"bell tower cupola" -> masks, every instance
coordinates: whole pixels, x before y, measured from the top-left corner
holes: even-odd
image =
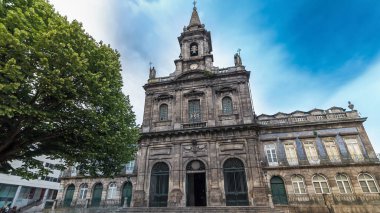
[[[190,20],[189,25],[184,27],[182,32],[178,39],[180,47],[180,54],[179,59],[175,60],[176,69],[175,72],[175,76],[185,72],[196,70],[206,70],[210,71],[212,69],[213,65],[212,45],[211,38],[211,33],[205,29],[205,25],[201,23],[198,13],[195,0],[194,5],[192,13]]]

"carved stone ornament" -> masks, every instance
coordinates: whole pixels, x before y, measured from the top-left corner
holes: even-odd
[[[186,153],[190,153],[191,152],[195,154],[198,152],[203,152],[207,151],[207,145],[205,144],[198,145],[196,142],[193,142],[192,145],[188,145],[183,147],[184,148],[184,152]]]

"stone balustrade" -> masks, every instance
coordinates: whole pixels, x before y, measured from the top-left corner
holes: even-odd
[[[257,123],[263,125],[287,125],[301,123],[319,122],[324,121],[351,119],[360,118],[359,114],[355,111],[345,111],[341,108],[336,107],[334,110],[328,109],[330,110],[318,110],[318,109],[307,112],[301,112],[299,111],[288,114],[282,113],[278,113],[274,115],[266,115],[264,114],[257,117]]]

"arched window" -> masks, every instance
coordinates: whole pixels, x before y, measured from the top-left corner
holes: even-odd
[[[304,194],[306,193],[304,179],[302,177],[298,175],[294,175],[291,179],[295,195],[296,194]]]
[[[190,56],[198,56],[198,52],[199,52],[198,48],[198,44],[194,42],[195,43],[191,43],[190,46]]]
[[[358,176],[358,179],[363,192],[366,193],[377,193],[379,192],[378,187],[376,183],[374,178],[370,175],[366,173],[363,173]]]
[[[244,165],[242,161],[236,158],[230,158],[224,163],[223,167],[224,177],[224,181],[226,200],[226,206],[245,206],[249,205],[248,200],[247,185]]]
[[[79,195],[79,199],[86,199],[86,197],[88,190],[88,185],[86,184],[82,184],[80,187]]]
[[[330,191],[327,180],[324,176],[320,175],[315,175],[312,179],[313,184],[316,194],[321,194],[330,193]]]
[[[224,97],[222,100],[222,110],[223,114],[232,114],[233,112],[233,108],[232,99],[229,97]]]
[[[167,164],[162,162],[159,162],[154,165],[151,172],[150,189],[150,207],[166,207],[167,205],[168,196],[169,176],[169,168]]]
[[[116,183],[110,183],[108,189],[107,195],[107,199],[114,199],[116,195],[117,190],[117,186]]]
[[[166,104],[161,104],[159,108],[159,111],[160,121],[164,121],[168,120],[168,105]]]
[[[339,173],[336,177],[336,181],[341,194],[342,193],[346,194],[348,193],[352,193],[352,190],[350,184],[349,179],[346,175],[340,174]]]

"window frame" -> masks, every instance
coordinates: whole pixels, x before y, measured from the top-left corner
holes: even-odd
[[[295,141],[285,141],[283,144],[285,151],[286,158],[288,163],[290,166],[294,166],[299,165],[299,161],[297,153],[297,150],[295,145]],[[288,149],[288,148],[292,147],[292,149],[294,156],[290,156]]]
[[[312,177],[312,184],[316,195],[317,194],[331,194],[331,190],[329,185],[328,180],[325,176],[320,174],[317,174]],[[326,183],[328,192],[324,192],[323,189],[324,189],[321,183],[324,182]],[[317,192],[317,187],[316,189],[315,183],[318,183],[319,187],[321,189],[321,193]],[[323,181],[319,180],[315,180],[313,179],[317,177],[317,176],[321,177],[325,180]]]
[[[343,139],[347,147],[347,149],[349,153],[351,158],[356,162],[360,162],[364,160],[364,157],[363,152],[361,148],[361,144],[359,144],[359,139],[356,137],[344,137]]]
[[[222,98],[222,114],[225,115],[232,115],[233,113],[233,101],[231,97],[230,96],[226,96]]]
[[[353,192],[353,190],[350,179],[346,174],[337,174],[335,177],[335,178],[337,185],[338,188],[340,193],[343,194],[352,194]],[[337,177],[340,176],[347,178],[344,180],[338,180]],[[341,191],[341,187],[340,187],[338,182],[341,182],[342,186],[343,186],[344,192]],[[350,191],[351,192],[347,192],[347,186],[343,183],[346,182],[348,183],[348,187]]]
[[[264,146],[264,150],[267,160],[268,165],[271,166],[277,166],[278,164],[278,156],[277,154],[276,145],[272,143],[270,144],[265,144]],[[270,157],[268,156],[268,152],[269,150]],[[273,152],[274,150],[274,154]]]
[[[192,100],[188,100],[188,115],[189,123],[198,123],[202,122],[202,117],[201,100],[199,99],[190,99]],[[191,111],[191,108],[194,109],[198,108],[198,111],[194,110]],[[196,103],[198,104],[195,104]],[[196,106],[198,107],[195,107]]]
[[[169,109],[168,104],[164,103],[162,104],[160,104],[159,109],[159,121],[168,121],[169,119]],[[165,110],[167,111],[164,111]]]
[[[110,200],[115,199],[117,191],[117,184],[115,182],[111,182],[108,187],[107,194],[107,200]]]
[[[88,185],[87,183],[83,183],[79,188],[79,194],[78,199],[83,200],[87,198],[88,189]]]
[[[291,178],[292,185],[294,194],[299,194],[297,195],[302,194],[307,194],[306,186],[304,178],[300,175],[293,175]],[[296,190],[295,185],[296,183],[299,192],[297,193]],[[299,178],[302,180],[294,180],[294,178]],[[303,185],[303,187],[300,186],[300,183],[304,184]],[[303,188],[303,193],[301,189]]]
[[[310,164],[319,164],[320,162],[320,160],[317,149],[314,142],[315,141],[307,140],[302,142],[304,147],[305,153]]]
[[[376,180],[373,176],[368,173],[360,173],[357,177],[360,187],[363,193],[379,193],[380,191],[379,192],[379,187]],[[376,191],[373,192],[371,189],[371,188],[368,183],[369,181],[373,181],[374,185],[375,185]],[[364,192],[363,187],[361,183],[363,181],[365,181],[366,185],[366,187],[367,187],[369,191],[368,192]],[[370,177],[372,179],[360,179],[361,174],[362,175],[366,175]]]
[[[322,140],[327,154],[331,163],[332,161],[333,163],[337,162],[341,162],[341,157],[338,144],[336,142],[335,138],[323,138]]]

